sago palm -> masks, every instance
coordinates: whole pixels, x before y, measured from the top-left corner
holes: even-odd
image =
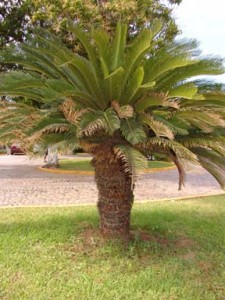
[[[14,63],[22,66],[23,70],[2,74],[0,85],[0,95],[9,96],[13,98],[20,96],[36,101],[41,109],[32,108],[30,113],[25,105],[4,102],[1,115],[1,138],[23,137],[31,144],[38,141],[54,144],[80,144],[86,152],[93,154],[92,163],[95,169],[95,178],[99,194],[98,207],[100,218],[100,227],[103,234],[129,236],[130,216],[133,200],[133,193],[136,171],[141,166],[145,165],[147,153],[165,153],[175,162],[179,172],[179,189],[184,183],[185,176],[183,164],[186,160],[200,164],[213,175],[224,188],[225,181],[225,163],[223,157],[225,153],[224,125],[225,127],[224,112],[225,97],[223,92],[214,90],[198,90],[197,84],[189,80],[198,75],[214,75],[223,73],[222,60],[218,58],[199,58],[195,41],[183,41],[170,43],[165,48],[154,51],[155,47],[154,41],[160,29],[160,25],[156,22],[150,30],[143,30],[131,44],[127,44],[127,27],[124,23],[118,25],[113,39],[102,30],[94,30],[90,33],[84,32],[79,28],[71,25],[71,30],[86,51],[85,57],[72,53],[55,37],[44,31],[38,31],[27,43],[8,48],[1,54],[1,63]]]

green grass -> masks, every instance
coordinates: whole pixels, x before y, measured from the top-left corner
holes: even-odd
[[[64,170],[77,171],[94,171],[94,169],[91,164],[90,161],[91,160],[84,160],[80,161],[74,160],[68,159],[70,160],[60,160],[60,169]],[[157,161],[148,161],[148,167],[149,169],[154,168],[160,168],[169,167],[173,166],[173,164],[169,162]]]
[[[160,300],[224,300],[225,290],[225,196],[219,196],[199,199],[143,204],[136,204],[133,209],[132,220],[132,225],[136,238],[128,247],[124,248],[114,242],[105,242],[98,235],[98,218],[95,207],[11,208],[0,208],[0,299],[16,300],[21,299],[47,299],[112,300],[141,299]]]

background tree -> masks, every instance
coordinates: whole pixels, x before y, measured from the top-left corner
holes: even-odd
[[[93,27],[98,28],[103,28],[109,32],[113,32],[119,20],[130,24],[129,31],[134,34],[141,30],[143,27],[150,26],[152,20],[161,18],[164,27],[160,33],[161,37],[160,43],[170,40],[177,34],[178,28],[172,15],[172,11],[175,5],[181,3],[181,0],[170,0],[166,1],[152,0],[133,0],[129,1],[123,0],[100,1],[94,0],[89,0],[85,1],[79,0],[65,0],[61,1],[37,0],[3,0],[0,5],[0,47],[7,43],[25,40],[27,33],[31,31],[33,27],[38,25],[42,27],[51,30],[58,35],[72,47],[74,46],[74,38],[67,30],[67,25],[68,19],[70,19],[84,28],[89,30]]]
[[[223,92],[215,90],[205,90],[198,92],[198,87],[195,82],[191,82],[191,78],[200,75],[214,75],[223,73],[222,60],[218,58],[202,58],[198,56],[196,41],[171,42],[161,49],[156,49],[154,41],[161,29],[161,25],[157,22],[151,24],[151,29],[144,28],[132,41],[127,42],[128,26],[124,24],[118,24],[114,38],[102,29],[96,29],[89,33],[72,24],[70,30],[80,41],[86,51],[86,58],[69,50],[59,39],[44,31],[37,31],[26,43],[6,48],[2,55],[2,63],[17,63],[27,69],[7,72],[0,77],[0,95],[20,96],[30,98],[42,104],[42,110],[24,105],[2,102],[0,129],[1,139],[12,138],[16,135],[24,139],[27,145],[38,141],[50,144],[78,144],[94,156],[92,162],[95,169],[95,178],[99,193],[98,208],[100,215],[100,226],[103,234],[129,237],[130,219],[136,170],[146,162],[146,153],[151,152],[164,153],[173,160],[179,170],[179,189],[184,184],[185,176],[183,165],[186,160],[201,164],[207,170],[218,180],[223,189],[225,185],[225,164],[224,160],[225,148],[224,130],[225,126],[224,114],[225,96]]]
[[[26,35],[30,26],[30,16],[31,12],[28,1],[20,0],[2,0],[0,4],[0,47],[1,47],[12,42],[20,41],[20,42],[24,41]]]

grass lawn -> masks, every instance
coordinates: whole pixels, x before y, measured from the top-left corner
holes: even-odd
[[[136,239],[126,248],[113,242],[105,242],[98,236],[98,218],[95,207],[88,206],[84,207],[44,208],[0,208],[0,299],[36,299],[44,299],[112,300],[135,300],[221,300],[225,299],[225,196],[212,197],[178,201],[157,202],[145,204],[136,204],[133,209],[132,224]]]
[[[94,171],[94,168],[91,166],[90,161],[91,160],[84,160],[80,161],[69,159],[65,160],[61,159],[63,160],[60,160],[60,169],[64,170],[77,171]],[[169,167],[173,166],[173,164],[169,162],[157,161],[148,161],[148,167],[149,169],[156,168],[160,168]]]

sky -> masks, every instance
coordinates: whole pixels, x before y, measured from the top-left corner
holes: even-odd
[[[181,4],[175,9],[174,14],[177,23],[179,27],[182,31],[182,37],[195,38],[200,42],[200,48],[203,54],[209,54],[218,55],[225,58],[225,0],[183,0]],[[216,81],[225,83],[225,75],[213,77]]]

